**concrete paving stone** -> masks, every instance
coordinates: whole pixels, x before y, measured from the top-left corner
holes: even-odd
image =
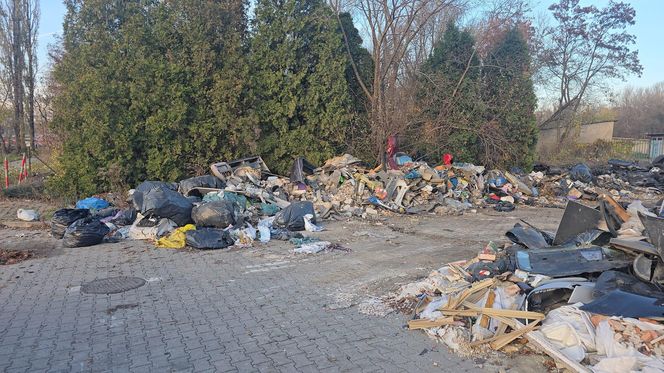
[[[462,233],[468,222],[467,217],[417,217],[417,221],[401,220],[397,224],[424,235],[401,234],[392,242],[367,237],[353,238],[352,231],[369,231],[395,235],[386,222],[383,226],[358,221],[327,222],[321,237],[334,240],[347,235],[353,252],[349,254],[326,253],[313,256],[296,256],[290,253],[290,244],[277,241],[266,246],[208,252],[181,250],[156,250],[149,243],[134,241],[94,246],[81,250],[60,248],[61,243],[45,236],[39,239],[56,244],[58,255],[41,257],[19,265],[3,266],[0,274],[0,371],[26,371],[35,357],[47,358],[47,371],[111,371],[116,368],[139,372],[198,371],[212,370],[219,371],[359,371],[373,369],[380,371],[429,371],[471,372],[479,370],[474,363],[451,354],[443,347],[419,357],[418,352],[435,344],[422,333],[402,330],[406,317],[396,314],[382,318],[360,314],[356,307],[331,309],[337,294],[381,296],[393,288],[377,288],[377,283],[392,285],[421,277],[446,262],[471,257],[489,240],[500,240],[505,228],[514,225],[509,219],[477,214],[474,221],[481,234]],[[130,292],[111,295],[83,295],[76,287],[92,279],[121,275],[158,279]],[[539,211],[518,216],[549,230],[553,214]],[[134,303],[139,307],[106,312],[113,306]],[[0,228],[0,241],[17,233]],[[457,235],[464,235],[466,241],[459,245]]]

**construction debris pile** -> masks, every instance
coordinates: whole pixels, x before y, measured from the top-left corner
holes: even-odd
[[[73,247],[95,245],[105,240],[136,239],[152,239],[158,247],[185,247],[213,249],[235,246],[247,247],[257,240],[265,243],[274,238],[285,240],[304,238],[298,231],[317,231],[323,229],[315,224],[319,219],[358,217],[369,218],[382,214],[402,213],[409,214],[430,213],[447,214],[492,207],[498,211],[512,211],[518,203],[534,205],[555,206],[574,199],[597,199],[601,191],[598,183],[612,188],[606,191],[621,201],[634,199],[636,192],[653,197],[660,193],[664,176],[660,168],[654,165],[646,170],[625,162],[614,165],[610,174],[593,175],[586,165],[577,165],[566,171],[540,165],[532,172],[490,170],[467,163],[452,163],[452,155],[446,155],[443,164],[433,167],[424,162],[416,162],[403,153],[396,153],[389,170],[367,168],[362,161],[348,154],[330,159],[318,168],[301,158],[295,159],[289,177],[274,175],[260,156],[211,164],[211,175],[198,176],[177,182],[146,181],[129,191],[128,208],[120,209],[97,197],[86,198],[77,203],[77,209],[64,209],[56,213],[52,220],[53,236],[64,239],[65,245]],[[331,244],[307,242],[298,252],[315,252],[335,246]],[[636,187],[615,177],[617,171],[626,178],[637,172],[644,186]]]
[[[490,241],[472,260],[450,263],[433,272],[424,280],[403,286],[394,300],[396,304],[411,304],[415,315],[408,323],[409,329],[422,329],[460,354],[486,353],[488,349],[516,351],[520,348],[510,342],[523,337],[534,348],[549,355],[561,367],[580,372],[664,372],[664,232],[664,201],[646,208],[639,200],[623,206],[608,195],[599,195],[597,209],[570,200],[555,234],[545,232],[523,221],[505,233],[510,242],[500,246]]]

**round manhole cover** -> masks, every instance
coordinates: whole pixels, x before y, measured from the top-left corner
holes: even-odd
[[[91,294],[114,294],[123,292],[143,286],[146,282],[144,279],[136,277],[131,277],[119,276],[121,277],[116,277],[93,280],[93,281],[86,283],[81,286],[81,292]]]

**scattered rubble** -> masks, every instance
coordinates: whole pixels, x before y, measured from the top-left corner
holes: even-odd
[[[662,289],[664,264],[664,216],[659,216],[664,208],[664,202],[646,207],[638,200],[627,205],[618,203],[609,195],[598,195],[598,208],[591,208],[570,200],[555,234],[542,231],[523,221],[505,234],[510,241],[502,245],[491,242],[473,259],[447,264],[420,281],[403,286],[389,303],[395,305],[410,305],[414,316],[408,323],[409,330],[420,329],[458,353],[467,356],[485,354],[488,350],[502,350],[518,339],[525,338],[530,346],[552,357],[558,366],[581,372],[664,372],[664,293]]]
[[[32,252],[28,251],[12,250],[8,250],[0,249],[0,265],[9,265],[16,264],[29,259],[35,255]]]
[[[96,227],[96,232],[88,231],[88,236],[95,238],[82,242],[70,242],[69,247],[88,246],[102,242],[97,236],[112,242],[125,239],[145,239],[155,241],[159,247],[181,248],[187,245],[202,249],[217,249],[231,246],[250,247],[257,241],[264,244],[274,239],[289,240],[301,231],[315,233],[324,229],[320,222],[324,220],[357,217],[373,219],[392,214],[461,214],[488,207],[501,212],[513,211],[519,204],[562,207],[569,200],[597,200],[605,194],[620,202],[631,201],[638,196],[645,196],[644,201],[656,198],[661,192],[663,177],[659,167],[641,168],[629,163],[614,161],[605,169],[592,169],[582,163],[567,170],[541,165],[528,175],[517,169],[507,171],[493,170],[467,163],[454,163],[450,154],[445,155],[443,164],[435,166],[413,160],[403,153],[395,153],[386,170],[381,166],[371,169],[359,159],[347,154],[329,159],[319,168],[301,158],[295,159],[289,178],[273,174],[260,156],[211,164],[211,175],[197,176],[178,182],[146,181],[128,192],[128,202],[132,207],[123,210],[96,196],[77,201],[76,209],[63,209],[56,212],[51,223],[53,235],[61,239],[67,227]],[[295,252],[312,253],[341,248],[332,243],[310,243],[295,246]],[[189,233],[176,230],[177,240],[171,241],[168,236],[175,230],[190,225]],[[634,224],[625,224],[624,229],[634,233]],[[498,271],[498,267],[478,269],[485,272]],[[619,174],[630,182],[615,178]],[[85,224],[75,222],[81,219],[87,219]],[[640,186],[630,185],[637,180]],[[102,226],[91,222],[100,221]],[[204,228],[203,232],[192,232]]]

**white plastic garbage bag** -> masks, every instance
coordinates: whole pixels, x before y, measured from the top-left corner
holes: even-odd
[[[324,228],[315,224],[312,222],[313,216],[312,214],[305,214],[303,217],[304,220],[305,230],[309,232],[319,232],[324,230]]]
[[[37,211],[28,209],[18,209],[17,212],[17,218],[23,221],[38,221],[39,219],[39,215]]]
[[[270,241],[271,237],[271,232],[270,230],[272,226],[272,224],[275,218],[273,217],[268,217],[270,218],[265,218],[260,220],[257,227],[258,228],[259,236],[259,241],[263,243],[266,243]]]

